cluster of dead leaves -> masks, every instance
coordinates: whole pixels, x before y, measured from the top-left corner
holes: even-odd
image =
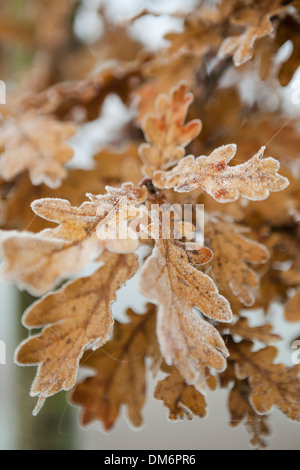
[[[70,402],[82,408],[81,423],[101,421],[105,431],[113,428],[124,404],[131,424],[140,427],[147,394],[147,372],[150,368],[156,382],[154,397],[167,407],[170,420],[207,416],[206,391],[228,387],[228,406],[232,427],[244,421],[254,447],[266,447],[269,434],[268,413],[276,406],[290,419],[300,421],[299,388],[299,367],[275,363],[277,350],[272,344],[280,339],[267,319],[261,326],[250,326],[251,308],[261,308],[267,314],[274,301],[284,304],[286,322],[300,322],[299,227],[299,137],[296,118],[286,122],[279,110],[263,114],[257,105],[244,103],[235,84],[220,84],[227,71],[241,74],[260,63],[260,76],[270,84],[276,72],[276,86],[288,84],[299,64],[297,1],[223,1],[214,9],[201,5],[192,13],[173,15],[183,19],[183,31],[166,34],[167,46],[154,54],[146,50],[140,42],[132,39],[127,28],[145,15],[157,15],[145,10],[124,24],[109,25],[104,6],[99,13],[108,32],[87,48],[75,35],[71,26],[77,8],[71,1],[43,1],[32,10],[42,19],[38,28],[24,10],[24,24],[11,26],[10,12],[3,14],[4,51],[16,42],[33,51],[32,62],[20,80],[20,92],[11,94],[11,105],[3,107],[0,124],[0,207],[2,271],[5,278],[40,298],[24,313],[23,322],[28,329],[39,328],[40,332],[23,341],[15,354],[18,364],[39,366],[30,394],[39,397],[34,412],[40,411],[45,399],[63,390],[70,390]],[[94,155],[90,169],[71,168],[72,138],[83,123],[97,119],[108,96],[115,93],[128,108],[136,105],[137,113],[114,139],[115,147],[104,148]],[[120,288],[136,274],[141,292],[149,302],[143,315],[128,309],[125,324],[114,320],[111,307]],[[205,204],[204,244],[189,239],[196,227],[174,218],[172,204]],[[289,59],[276,68],[273,60],[282,44],[290,38],[295,48]],[[92,375],[77,383],[79,367],[92,369]],[[139,249],[146,244],[148,249],[145,260]],[[171,219],[171,226],[165,230],[164,217]],[[125,226],[126,236],[113,229]],[[93,274],[81,277],[85,267]]]

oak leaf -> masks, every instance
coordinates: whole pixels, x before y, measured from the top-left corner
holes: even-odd
[[[246,230],[234,223],[223,220],[211,218],[205,225],[205,236],[209,241],[209,245],[214,253],[212,261],[212,275],[216,282],[219,288],[225,289],[228,285],[232,291],[244,305],[248,306],[252,305],[255,299],[253,290],[259,286],[259,278],[255,271],[250,268],[247,263],[257,264],[266,262],[269,258],[269,252],[265,246],[245,237],[242,233]]]
[[[60,122],[51,117],[37,116],[26,113],[20,117],[8,118],[2,122],[0,141],[0,174],[2,178],[8,181],[12,180],[21,173],[28,169],[32,184],[37,185],[44,183],[49,187],[54,188],[58,187],[63,179],[67,176],[67,172],[64,166],[73,156],[73,151],[67,143],[65,142],[76,133],[76,128],[74,124],[65,122]]]
[[[201,392],[206,390],[205,369],[210,368],[220,371],[224,369],[226,365],[227,349],[221,337],[213,325],[201,318],[199,314],[193,311],[193,307],[197,308],[208,318],[223,322],[231,322],[231,309],[226,299],[220,295],[212,279],[195,268],[190,264],[204,264],[212,258],[210,250],[197,244],[189,244],[189,250],[185,250],[183,245],[172,240],[161,239],[156,242],[154,250],[143,266],[140,278],[140,285],[142,293],[153,302],[158,303],[157,335],[162,354],[168,365],[176,366],[188,385],[194,385]]]
[[[192,94],[187,92],[187,86],[183,83],[179,83],[175,88],[171,90],[169,96],[163,94],[158,97],[156,103],[156,113],[151,115],[146,116],[142,124],[142,128],[146,138],[149,143],[141,145],[139,151],[141,158],[144,163],[143,172],[145,176],[151,177],[156,170],[165,170],[184,156],[185,152],[184,148],[198,135],[201,129],[201,124],[199,120],[193,120],[184,125],[189,105],[193,98]]]
[[[157,400],[162,400],[165,406],[169,408],[169,419],[173,421],[186,419],[191,420],[195,416],[202,418],[207,415],[205,397],[192,385],[188,385],[182,376],[175,367],[170,367],[168,366],[163,368],[163,371],[170,374],[164,379],[158,382],[155,389],[154,396]]]
[[[217,148],[208,156],[200,156],[196,159],[191,155],[184,158],[171,170],[167,172],[159,171],[155,172],[153,179],[154,184],[159,188],[164,189],[173,189],[178,192],[189,192],[195,189],[200,188],[206,192],[219,202],[223,203],[230,202],[237,200],[240,195],[248,199],[256,201],[266,199],[271,191],[279,191],[285,188],[288,184],[288,179],[276,174],[279,167],[279,162],[271,157],[262,159],[265,147],[262,147],[257,154],[253,156],[250,160],[242,164],[234,166],[228,166],[227,164],[234,156],[236,152],[236,146],[231,144]]]
[[[123,255],[106,252],[101,259],[105,264],[91,276],[72,281],[56,292],[49,294],[36,302],[24,313],[23,324],[28,328],[37,328],[44,327],[40,334],[25,340],[19,347],[16,353],[16,361],[22,365],[38,365],[38,371],[30,392],[31,396],[40,396],[34,411],[34,415],[38,413],[46,398],[55,394],[62,390],[67,390],[73,387],[75,383],[80,359],[85,349],[90,346],[96,349],[103,345],[108,339],[112,331],[113,321],[110,308],[111,304],[116,298],[116,291],[130,278],[135,274],[138,268],[138,261],[134,254]]]
[[[156,323],[156,307],[149,304],[145,314],[139,315],[130,310],[126,311],[130,321],[126,323],[115,322],[113,337],[105,346],[93,353],[87,351],[82,360],[82,366],[92,368],[95,374],[76,385],[70,399],[73,404],[80,405],[83,409],[81,416],[81,424],[86,425],[95,420],[101,421],[106,432],[111,429],[119,416],[121,406],[126,404],[130,421],[135,426],[140,426],[142,422],[141,411],[145,403],[146,393],[145,361],[146,357],[151,357],[156,361],[159,355],[159,349],[157,344],[155,331]]]
[[[227,37],[223,42],[218,53],[219,57],[222,58],[228,55],[233,55],[234,66],[238,67],[248,61],[252,58],[255,42],[259,39],[270,35],[274,30],[271,19],[285,10],[288,6],[279,0],[262,0],[244,8],[242,8],[232,15],[231,19],[232,23],[238,27],[244,27],[244,32],[240,35]]]
[[[49,290],[64,278],[78,271],[89,262],[96,259],[104,248],[123,253],[134,251],[137,246],[137,240],[132,233],[132,238],[118,239],[118,232],[109,239],[109,229],[113,226],[118,227],[118,222],[133,218],[139,214],[138,204],[144,200],[146,192],[145,187],[135,189],[132,184],[128,183],[119,188],[107,187],[107,194],[98,196],[88,195],[91,201],[83,203],[80,207],[72,207],[68,200],[54,199],[42,199],[34,201],[31,206],[34,212],[45,219],[60,224],[55,228],[46,229],[37,234],[26,232],[6,233],[2,242],[2,247],[4,259],[4,273],[7,279],[13,280],[34,294],[39,295]]]
[[[171,43],[167,50],[169,55],[177,54],[190,53],[198,57],[199,59],[212,49],[217,49],[222,41],[221,30],[221,25],[216,21],[208,21],[194,15],[190,15],[185,19],[184,30],[178,33],[169,33],[165,35],[165,39],[171,42]]]
[[[252,352],[252,343],[247,341],[242,341],[240,344],[232,343],[228,345],[230,352],[230,359],[235,362],[235,372],[236,376],[240,381],[248,377],[251,389],[250,400],[252,405],[257,413],[262,414],[268,414],[275,405],[277,407],[292,420],[300,420],[300,409],[298,397],[300,392],[300,366],[296,365],[292,367],[288,367],[282,364],[274,364],[273,362],[277,355],[277,349],[271,345],[256,352]]]
[[[260,341],[267,344],[280,340],[280,336],[276,334],[272,333],[273,327],[270,323],[266,323],[260,326],[250,327],[247,317],[240,317],[235,324],[220,326],[219,329],[223,332],[228,330],[231,335],[236,335],[246,340],[253,341]]]
[[[138,184],[142,177],[140,169],[141,163],[138,153],[138,145],[133,143],[121,151],[114,149],[103,149],[94,156],[95,168],[86,170],[74,168],[69,169],[67,179],[63,180],[59,188],[52,189],[44,185],[33,186],[30,182],[27,174],[20,175],[13,185],[4,181],[0,184],[0,199],[1,203],[0,208],[0,222],[3,229],[10,230],[14,229],[23,230],[28,230],[35,233],[49,227],[50,223],[44,219],[33,216],[30,205],[34,200],[42,198],[57,198],[69,200],[72,205],[80,205],[86,194],[86,193],[99,194],[104,194],[107,185],[118,187],[124,182],[129,181]],[[19,208],[22,203],[23,209],[21,213]]]

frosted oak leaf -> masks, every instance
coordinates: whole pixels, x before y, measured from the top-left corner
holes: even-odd
[[[251,200],[262,200],[266,199],[271,191],[279,191],[285,188],[288,184],[287,178],[277,174],[279,167],[279,162],[271,157],[262,159],[265,147],[261,148],[258,153],[245,163],[234,166],[227,166],[236,153],[236,144],[231,144],[219,147],[208,156],[200,156],[197,158],[191,155],[184,158],[171,170],[167,172],[158,171],[154,174],[153,182],[158,188],[165,189],[173,189],[180,193],[193,191],[195,189],[201,188],[219,202],[223,203],[230,202],[237,200],[240,195]]]
[[[21,173],[28,170],[32,184],[39,185],[43,183],[52,188],[57,188],[61,183],[63,179],[67,176],[67,172],[64,166],[73,156],[73,149],[65,142],[75,134],[76,128],[75,124],[64,122],[60,122],[51,117],[37,116],[26,113],[20,117],[8,118],[2,122],[0,137],[0,176],[9,182]]]
[[[162,94],[157,97],[156,104],[156,113],[148,115],[143,119],[142,128],[146,138],[149,143],[140,145],[139,152],[141,158],[144,163],[142,170],[145,176],[151,177],[156,170],[162,170],[166,169],[183,157],[185,153],[185,148],[199,133],[201,129],[201,122],[197,119],[184,124],[189,106],[193,99],[193,95],[187,92],[187,86],[183,83],[179,83],[176,87],[172,89],[169,95]]]
[[[157,241],[152,254],[147,260],[143,267],[140,278],[140,285],[142,293],[158,305],[157,335],[162,354],[168,365],[175,365],[188,384],[193,385],[200,391],[206,391],[205,369],[208,367],[220,371],[224,369],[226,365],[227,349],[220,335],[213,325],[201,318],[199,314],[194,311],[193,307],[197,308],[208,318],[222,322],[230,322],[232,313],[228,301],[220,295],[212,279],[195,268],[191,264],[204,264],[211,259],[211,250],[194,243],[194,250],[186,251],[183,244],[169,240],[162,239]]]

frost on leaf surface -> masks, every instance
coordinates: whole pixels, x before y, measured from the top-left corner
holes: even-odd
[[[271,157],[263,158],[264,147],[261,148],[258,153],[245,163],[234,166],[228,166],[228,162],[233,158],[236,152],[236,145],[231,144],[217,148],[208,156],[200,156],[197,158],[191,155],[184,158],[171,170],[167,172],[157,171],[154,175],[153,182],[158,188],[167,189],[171,188],[180,193],[192,191],[199,188],[206,192],[219,202],[223,203],[230,202],[237,200],[240,195],[248,199],[256,201],[266,199],[271,191],[279,191],[285,188],[288,184],[288,179],[277,174],[279,167],[279,162]]]
[[[228,301],[220,295],[212,279],[192,266],[191,261],[195,264],[204,264],[212,258],[210,250],[195,243],[192,251],[186,251],[183,245],[172,240],[161,239],[157,241],[152,254],[144,264],[140,278],[140,285],[142,293],[158,305],[157,335],[162,354],[168,364],[176,366],[188,384],[195,385],[199,391],[206,391],[205,369],[208,367],[220,371],[225,368],[228,351],[220,335],[212,324],[202,318],[192,307],[198,308],[207,318],[223,322],[231,321],[231,311]]]
[[[20,345],[16,353],[16,359],[19,364],[26,365],[38,365],[38,371],[31,389],[31,396],[39,395],[39,400],[34,412],[38,412],[46,398],[62,390],[68,390],[75,385],[80,358],[87,347],[99,348],[107,341],[112,331],[113,321],[110,308],[111,304],[116,299],[116,291],[130,278],[135,274],[138,268],[138,262],[136,256],[132,254],[123,255],[106,252],[101,260],[106,263],[91,276],[72,281],[56,292],[49,294],[35,303],[25,312],[23,320],[24,325],[29,328],[37,328],[44,327],[41,333],[26,340]]]

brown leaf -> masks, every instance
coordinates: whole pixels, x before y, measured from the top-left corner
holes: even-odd
[[[222,58],[228,55],[233,55],[234,66],[238,67],[248,61],[252,58],[255,42],[259,39],[270,35],[273,31],[273,26],[271,20],[271,18],[284,11],[287,7],[279,0],[262,0],[259,2],[255,2],[248,7],[242,8],[235,14],[232,17],[232,23],[238,27],[244,26],[244,32],[240,35],[227,37],[223,42],[218,53],[219,57]]]
[[[264,148],[263,146],[258,153],[245,163],[231,167],[226,164],[234,157],[237,147],[233,144],[220,147],[215,150],[208,156],[200,156],[196,159],[191,155],[184,158],[169,172],[157,171],[154,175],[153,182],[158,188],[165,189],[173,188],[176,192],[189,192],[197,188],[201,188],[219,202],[224,203],[237,200],[240,195],[251,200],[261,200],[266,199],[269,195],[270,191],[279,191],[285,188],[288,184],[288,180],[276,173],[279,168],[278,161],[270,157],[262,159]]]
[[[232,291],[244,305],[248,306],[252,305],[255,299],[253,290],[259,286],[259,276],[249,267],[247,263],[255,263],[253,264],[265,263],[269,258],[269,253],[265,246],[245,237],[242,233],[246,230],[234,223],[218,219],[211,219],[205,225],[205,236],[209,241],[209,245],[214,254],[212,261],[212,274],[218,286],[223,289],[229,286]]]
[[[44,230],[37,234],[26,232],[6,233],[2,242],[2,248],[5,262],[4,271],[6,278],[12,280],[36,295],[42,294],[71,274],[77,272],[90,261],[95,260],[105,247],[113,251],[126,253],[135,250],[138,241],[134,238],[118,239],[119,234],[111,232],[111,238],[104,238],[110,235],[111,226],[118,226],[118,222],[133,218],[139,214],[139,209],[135,206],[144,200],[146,193],[146,187],[134,189],[133,184],[127,183],[119,189],[108,187],[105,195],[89,196],[91,201],[83,203],[80,207],[73,207],[67,200],[55,199],[42,199],[32,202],[32,208],[36,214],[46,219],[58,223],[58,227]]]
[[[228,345],[230,352],[230,359],[236,362],[236,368],[235,372],[238,379],[242,380],[248,377],[251,390],[251,394],[250,401],[257,413],[262,414],[269,413],[274,406],[278,407],[288,417],[293,420],[300,420],[300,408],[298,399],[300,391],[300,380],[299,376],[300,370],[299,366],[288,367],[282,364],[274,364],[273,362],[277,354],[277,350],[274,346],[269,346],[256,352],[252,352],[252,343],[243,340],[240,344],[233,343]]]
[[[229,330],[230,335],[236,335],[246,340],[259,341],[263,342],[264,344],[268,344],[280,340],[281,338],[279,335],[272,333],[273,327],[271,324],[266,323],[260,326],[252,327],[249,326],[248,318],[242,317],[241,316],[235,324],[225,325],[219,328],[222,332]]]
[[[300,284],[300,256],[299,249],[295,249],[291,252],[291,256],[293,256],[293,263],[291,267],[287,271],[283,271],[281,276],[282,280],[286,285],[291,286],[296,286]],[[297,245],[298,240],[296,238],[295,243],[295,247],[298,248]]]
[[[134,142],[132,142],[124,149],[103,149],[94,156],[94,158],[96,169],[102,172],[102,177],[114,180],[118,180],[121,182],[131,181],[132,183],[137,184],[141,181],[142,177],[141,168],[141,163],[138,152],[138,145]]]
[[[186,419],[191,420],[195,416],[202,418],[206,416],[206,402],[204,396],[193,386],[187,384],[182,376],[175,367],[167,367],[162,370],[170,374],[164,379],[158,382],[155,389],[154,396],[157,400],[162,400],[164,404],[169,410],[169,419],[173,421]]]
[[[10,181],[14,179],[18,174],[28,170],[33,185],[38,185],[43,183],[52,188],[56,188],[67,175],[64,165],[73,157],[73,150],[64,142],[74,135],[76,131],[75,125],[71,123],[62,123],[50,117],[35,116],[29,114],[25,114],[20,117],[6,119],[2,124],[0,143],[0,174],[5,180]]]
[[[142,293],[153,302],[159,305],[158,315],[157,334],[162,354],[168,365],[175,365],[188,384],[193,385],[200,391],[206,390],[205,368],[208,367],[219,371],[225,369],[227,350],[221,337],[215,328],[208,322],[202,319],[199,314],[193,311],[193,307],[197,307],[205,316],[211,319],[228,322],[231,320],[231,309],[226,299],[220,295],[213,281],[206,275],[196,269],[190,264],[190,260],[195,264],[203,264],[210,260],[211,252],[206,248],[193,243],[193,251],[186,251],[182,245],[171,240],[162,239],[157,241],[155,249],[144,265],[141,273],[140,284]]]
[[[32,396],[40,396],[35,409],[35,414],[39,411],[46,398],[62,390],[68,390],[74,386],[77,374],[80,359],[85,349],[92,345],[94,350],[103,345],[108,339],[112,331],[113,321],[110,308],[111,304],[116,298],[116,291],[130,278],[135,274],[138,268],[138,262],[135,255],[122,255],[106,252],[102,259],[105,265],[96,271],[92,276],[72,281],[58,291],[50,294],[33,304],[25,313],[23,319],[24,325],[29,328],[45,327],[40,334],[25,340],[19,347],[16,353],[16,361],[22,365],[39,365],[38,371],[30,392]]]
[[[193,99],[192,94],[187,92],[187,88],[184,83],[180,83],[172,90],[169,95],[160,95],[156,103],[156,113],[145,117],[142,126],[146,138],[149,143],[141,145],[139,150],[141,158],[144,163],[143,172],[145,176],[152,177],[154,171],[161,169],[166,169],[184,156],[185,152],[184,148],[199,134],[201,128],[201,124],[199,120],[193,120],[184,125],[189,105]]]
[[[113,338],[105,346],[94,353],[86,352],[82,362],[82,366],[91,368],[95,371],[95,375],[87,378],[77,385],[71,396],[71,403],[79,405],[83,408],[81,419],[82,424],[86,425],[95,420],[101,421],[106,431],[111,430],[119,416],[121,405],[127,405],[130,422],[135,426],[140,426],[142,422],[141,411],[145,402],[146,387],[145,372],[145,359],[150,356],[156,358],[159,352],[155,334],[156,316],[156,308],[149,303],[146,313],[142,315],[137,315],[131,310],[126,311],[131,322],[123,324],[115,321]]]
[[[170,46],[168,48],[167,52],[169,56],[175,54],[190,53],[198,57],[199,59],[211,50],[218,48],[222,40],[221,31],[221,25],[216,21],[205,21],[202,16],[197,16],[193,13],[185,19],[184,28],[183,32],[169,33],[165,35],[165,39],[171,42]]]
[[[32,186],[26,174],[21,175],[12,185],[4,181],[0,187],[0,197],[2,213],[0,215],[0,220],[2,227],[7,230],[11,229],[26,230],[36,233],[50,226],[50,222],[33,215],[30,205],[34,200],[41,198],[53,198],[68,199],[72,205],[80,205],[87,192],[94,194],[103,194],[107,185],[118,187],[123,183],[129,181],[135,184],[139,183],[142,177],[140,169],[141,163],[137,150],[138,146],[132,143],[126,149],[121,151],[110,149],[103,149],[94,156],[95,168],[90,170],[80,169],[70,169],[68,173],[68,178],[63,181],[59,188],[52,189],[44,185],[36,186]],[[24,207],[20,213],[20,205]]]
[[[72,116],[72,111],[76,108],[85,111],[85,120],[93,120],[98,118],[101,107],[106,97],[111,93],[115,93],[123,99],[128,99],[132,86],[132,79],[139,75],[140,61],[136,60],[120,67],[120,64],[108,66],[102,68],[88,77],[78,81],[59,82],[41,93],[32,93],[20,96],[19,104],[22,112],[34,109],[40,114],[54,114],[60,118],[64,118]]]

